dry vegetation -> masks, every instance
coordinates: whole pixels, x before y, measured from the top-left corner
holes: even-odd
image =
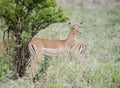
[[[72,24],[76,24],[82,22],[83,22],[82,31],[81,35],[75,37],[75,41],[81,39],[85,41],[87,45],[86,57],[84,60],[76,55],[74,56],[74,60],[66,64],[65,63],[65,59],[67,56],[67,51],[65,54],[58,57],[51,57],[53,58],[48,57],[49,66],[48,67],[45,73],[41,74],[40,72],[43,64],[44,67],[44,59],[40,60],[39,64],[36,71],[37,73],[38,81],[34,84],[34,88],[120,88],[120,17],[120,5],[119,1],[115,0],[117,1],[117,3],[112,0],[61,0],[57,0],[57,1],[61,7],[65,9],[65,14],[71,19],[69,20]],[[9,56],[8,55],[3,57],[1,57],[5,59],[0,61],[0,82],[1,88],[30,88],[31,86],[29,78],[29,66],[26,75],[26,76],[17,80],[10,80],[11,74],[11,70],[9,67],[11,66],[10,61],[8,61]],[[53,24],[44,30],[40,31],[36,36],[36,37],[40,37],[52,39],[62,39],[66,38],[70,26],[67,21],[66,23]],[[82,62],[76,66],[75,62],[78,59]]]

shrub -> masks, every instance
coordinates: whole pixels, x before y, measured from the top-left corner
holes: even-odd
[[[12,58],[14,55],[15,54],[11,48],[5,55],[4,53],[0,59],[0,80],[4,80],[6,78],[10,78],[12,75]]]

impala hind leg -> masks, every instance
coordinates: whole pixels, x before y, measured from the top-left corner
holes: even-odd
[[[67,59],[66,57],[65,63],[69,63],[71,60],[72,62],[73,54],[71,51],[68,53]]]
[[[75,53],[75,48],[76,46],[72,47],[71,47],[69,51],[68,55],[65,62],[68,63],[73,60]]]
[[[30,76],[32,81],[35,82],[36,81],[35,72],[35,68],[37,64],[39,59],[37,55],[36,57],[35,57],[31,60],[30,67]]]
[[[80,57],[77,63],[79,64],[82,63],[83,64],[85,60],[86,56],[86,45],[83,45],[81,49],[83,50],[79,51]]]

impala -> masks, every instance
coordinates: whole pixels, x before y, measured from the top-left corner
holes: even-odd
[[[67,59],[67,63],[68,61],[73,59],[74,54],[82,54],[82,59],[84,59],[84,57],[86,49],[86,45],[84,41],[83,40],[79,40],[77,41],[73,41],[75,42],[71,45],[69,53]]]
[[[9,47],[9,46],[14,47],[14,40],[9,39],[11,40],[5,39],[6,40],[0,39],[0,51],[2,51],[2,53],[7,53],[7,51]]]
[[[6,50],[7,46],[8,45],[4,42],[2,41],[4,40],[0,39],[0,48],[2,51],[2,52]],[[5,41],[7,41],[6,39]]]
[[[35,67],[40,57],[41,58],[43,56],[57,56],[63,53],[72,45],[74,40],[74,36],[80,33],[80,30],[78,25],[73,25],[70,30],[67,38],[63,40],[52,40],[40,38],[33,39],[33,40],[29,42],[28,46],[31,56],[30,61],[31,59],[30,68],[31,72],[31,76],[33,80],[34,82],[35,80]]]

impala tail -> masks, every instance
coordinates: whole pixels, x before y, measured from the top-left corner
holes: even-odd
[[[30,50],[30,54],[33,58],[34,57],[36,52],[35,49],[34,45],[33,44],[29,44],[28,46],[29,52]],[[31,57],[31,59],[32,59],[32,58]]]
[[[85,53],[86,49],[86,45],[82,46],[80,46],[78,52],[79,50],[79,54]]]

